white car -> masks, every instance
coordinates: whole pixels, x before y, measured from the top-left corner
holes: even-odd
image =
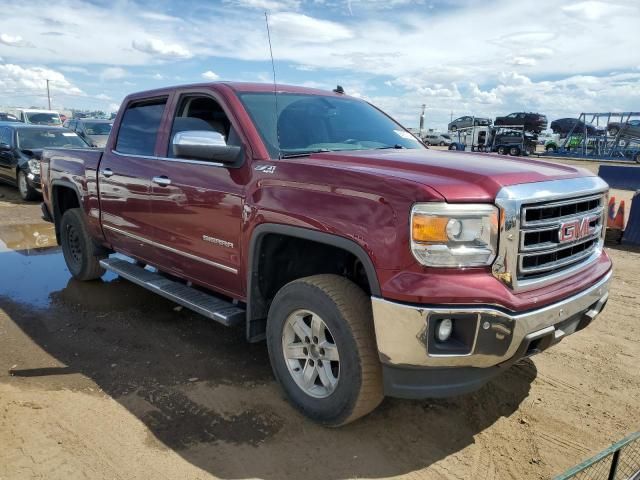
[[[20,122],[28,124],[56,126],[61,126],[62,122],[58,112],[51,110],[27,109],[18,109],[13,112]]]

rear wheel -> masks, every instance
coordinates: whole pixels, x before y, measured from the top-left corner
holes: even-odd
[[[99,260],[106,256],[97,254],[97,249],[87,231],[82,212],[79,208],[73,208],[64,212],[60,224],[60,236],[63,253],[68,269],[75,279],[83,281],[96,279],[101,277],[106,271],[99,265]]]
[[[501,155],[503,155],[507,153],[506,150],[506,148],[502,146],[499,146],[497,149],[497,153]]]
[[[21,198],[26,201],[30,201],[35,200],[38,196],[38,192],[28,184],[28,180],[24,171],[20,170],[18,173],[17,178],[18,188]]]
[[[513,156],[519,156],[521,152],[520,148],[518,147],[511,147],[509,150],[509,154]]]
[[[284,286],[276,295],[269,311],[267,326],[267,341],[270,359],[275,376],[282,387],[289,401],[301,412],[313,420],[328,426],[339,426],[351,422],[372,411],[381,401],[383,397],[381,368],[378,357],[374,336],[370,299],[356,284],[342,277],[335,275],[317,275],[296,280]]]
[[[635,162],[640,164],[640,152],[637,152],[634,157],[634,160]]]
[[[616,136],[618,133],[619,129],[614,127],[614,128],[609,129],[609,135],[612,136]]]

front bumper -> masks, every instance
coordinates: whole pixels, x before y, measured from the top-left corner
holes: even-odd
[[[39,173],[37,174],[32,173],[34,172],[28,171],[27,176],[26,174],[27,182],[30,187],[34,189],[40,193],[42,193],[41,178]]]
[[[373,314],[378,349],[385,376],[385,390],[388,395],[411,397],[432,396],[434,391],[441,391],[437,396],[447,395],[447,381],[452,380],[450,394],[462,393],[478,387],[498,372],[493,367],[509,364],[542,350],[558,342],[567,336],[585,327],[600,313],[608,298],[611,275],[611,271],[590,287],[566,299],[538,309],[520,313],[511,313],[497,307],[445,307],[421,305],[408,305],[389,301],[379,298],[372,298]],[[444,318],[454,318],[454,333],[457,327],[460,333],[459,338],[452,338],[451,345],[440,344],[435,337],[435,323]],[[419,385],[428,381],[431,385]],[[459,382],[461,389],[454,387]],[[441,375],[436,371],[446,371]]]

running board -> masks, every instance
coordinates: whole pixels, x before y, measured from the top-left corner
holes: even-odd
[[[152,272],[127,261],[117,258],[108,258],[100,261],[100,265],[107,270],[111,271],[132,282],[164,297],[176,303],[194,311],[208,318],[216,321],[226,326],[235,326],[245,323],[246,313],[244,309],[229,302],[186,285],[166,278],[158,273]]]

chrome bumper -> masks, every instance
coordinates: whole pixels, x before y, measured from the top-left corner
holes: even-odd
[[[590,322],[599,314],[608,299],[611,271],[593,286],[567,299],[539,309],[518,314],[508,314],[496,308],[480,307],[439,308],[435,306],[412,306],[389,301],[372,296],[373,315],[378,349],[381,361],[386,365],[414,367],[490,367],[509,360],[517,353],[522,345],[544,337],[552,344],[575,332],[581,323]],[[456,354],[446,354],[434,353],[432,344],[435,340],[429,327],[429,319],[434,316],[461,315],[473,323],[475,332],[466,353]]]

